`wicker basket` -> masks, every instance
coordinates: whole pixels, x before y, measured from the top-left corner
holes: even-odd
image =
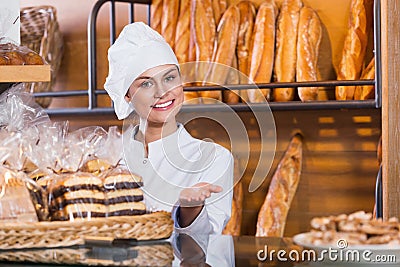
[[[58,264],[65,264],[99,266],[171,266],[173,259],[174,259],[172,246],[168,243],[162,243],[164,244],[144,245],[134,247],[120,248],[116,249],[111,247],[98,248],[97,252],[95,248],[65,248],[18,250],[14,250],[0,251],[0,261],[31,263]]]
[[[28,83],[27,88],[32,92],[46,92],[51,91],[55,82],[56,76],[60,66],[63,52],[63,38],[58,25],[55,8],[51,6],[38,6],[34,7],[30,7],[22,8],[20,12],[21,30],[21,45],[28,47],[42,56],[51,67],[51,82],[46,82]],[[37,102],[43,107],[48,107],[51,102],[51,98],[36,98]]]
[[[64,248],[44,249],[9,251],[11,250],[0,252],[0,261],[32,263],[59,264],[69,264],[78,265],[76,264],[95,266],[170,266],[174,258],[173,253],[173,249],[169,243],[163,243],[165,244],[149,245],[145,245],[129,248],[119,248],[118,250],[106,247],[100,252],[104,252],[99,259],[99,252],[89,248]]]
[[[84,240],[85,236],[91,236],[121,238],[133,238],[139,240],[148,240],[168,238],[172,234],[173,228],[173,222],[171,218],[171,214],[167,212],[155,212],[155,213],[133,216],[120,216],[88,220],[77,220],[72,222],[68,221],[52,222],[24,223],[17,224],[13,223],[4,223],[0,224],[0,249],[44,248],[78,245],[84,244]]]

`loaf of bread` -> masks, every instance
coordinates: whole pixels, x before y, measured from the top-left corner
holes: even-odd
[[[362,86],[357,86],[355,91],[354,98],[356,100],[360,100],[373,99],[375,96],[375,87],[372,85],[366,85]],[[375,77],[375,58],[372,58],[372,59],[366,68],[362,73],[361,75],[361,79],[374,79]]]
[[[275,172],[272,178],[267,195],[258,215],[256,235],[257,236],[283,237],[287,217],[292,201],[297,189],[300,178],[302,165],[302,135],[296,134],[291,140],[288,147]]]
[[[307,81],[315,81],[319,80],[320,76],[318,68],[318,61],[319,49],[322,37],[322,30],[321,23],[317,14],[311,7],[303,7],[300,11],[300,16],[298,30],[297,55],[297,59],[296,78],[298,82]],[[317,100],[319,88],[317,87],[298,87],[298,94],[301,101],[310,101]]]
[[[214,84],[221,85],[226,83],[235,54],[237,41],[237,35],[239,27],[239,23],[240,15],[238,7],[235,5],[231,5],[226,11],[222,17],[219,24],[217,30],[217,38],[215,44],[214,52],[212,58],[212,62],[217,64],[211,64],[207,74],[206,80]]]
[[[253,32],[255,16],[256,16],[256,9],[254,5],[251,1],[243,0],[245,1],[240,1],[237,5],[239,9],[240,15],[240,19],[238,37],[237,46],[238,68],[240,72],[247,76],[249,75],[249,60],[251,41]],[[240,81],[242,83],[248,84],[248,79],[245,79],[245,81]]]
[[[26,186],[25,182],[18,178],[11,172],[5,171],[7,172],[2,172],[3,177],[0,177],[1,194],[0,199],[0,221],[3,222],[13,223],[24,222],[38,222],[38,217],[28,189]]]
[[[362,70],[368,39],[369,31],[371,30],[373,17],[372,15],[373,1],[371,0],[352,0],[350,7],[350,15],[347,33],[344,41],[344,45],[341,59],[337,71],[337,80],[354,80],[359,79]],[[355,86],[337,86],[335,93],[337,100],[350,100],[354,99]]]
[[[222,17],[223,13],[222,11],[221,13],[221,7],[219,1],[220,0],[212,0],[213,10],[214,18],[217,25],[218,25],[221,17]]]
[[[171,47],[173,50],[175,47],[175,40],[176,28],[178,20],[179,14],[179,0],[169,0],[167,1],[163,1],[163,7],[161,23],[161,34]]]
[[[191,4],[191,0],[180,0],[180,7],[179,16],[176,28],[175,41],[175,46],[174,51],[177,57],[179,63],[181,64],[188,61],[189,54],[190,36],[190,12]]]
[[[226,84],[229,85],[239,84],[240,82],[240,74],[237,68],[238,68],[238,62],[236,54],[235,54],[233,58],[232,65],[232,69],[231,67],[227,78]],[[228,89],[230,90],[224,90],[223,93],[223,102],[226,103],[231,104],[235,104],[239,102],[240,91],[238,90],[232,90]]]
[[[196,81],[206,85],[206,76],[210,66],[210,62],[212,61],[214,46],[216,39],[216,25],[213,12],[212,0],[207,0],[203,1],[197,0],[192,0],[192,10],[193,34],[196,53],[196,61],[199,62],[196,66]],[[203,103],[214,102],[210,99],[216,99],[221,100],[222,96],[221,91],[202,91],[198,93],[202,98]]]
[[[240,236],[242,220],[242,213],[243,207],[242,209],[243,199],[243,187],[241,182],[238,182],[234,187],[233,192],[232,209],[231,213],[231,217],[224,229],[222,233],[222,234],[236,236]]]
[[[161,22],[163,14],[163,0],[153,0],[151,4],[150,11],[150,26],[155,30],[160,33],[161,33]]]
[[[282,4],[277,24],[276,45],[276,51],[274,71],[276,82],[293,82],[295,81],[297,58],[297,47],[298,27],[300,15],[300,11],[303,6],[302,0],[284,0]],[[294,99],[295,93],[295,88],[277,88],[273,90],[273,101],[290,101]]]
[[[278,11],[274,1],[270,0],[262,3],[259,8],[256,16],[253,33],[253,36],[250,47],[249,66],[249,79],[256,83],[269,83],[271,79],[274,62],[275,26],[276,19],[278,15]],[[270,89],[263,89],[259,90],[251,89],[252,90],[247,90],[249,102],[265,102],[265,99],[269,100],[270,96]]]

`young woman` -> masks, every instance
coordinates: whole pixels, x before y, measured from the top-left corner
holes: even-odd
[[[124,161],[131,171],[142,176],[144,184],[145,203],[149,210],[162,210],[171,211],[177,232],[221,233],[230,217],[232,196],[233,176],[233,161],[231,153],[220,145],[196,139],[191,136],[181,124],[176,121],[176,117],[184,101],[184,97],[180,69],[176,57],[171,48],[159,34],[143,23],[137,22],[126,26],[108,52],[109,66],[109,74],[104,86],[114,103],[114,109],[119,119],[125,119],[132,113],[139,117],[139,125],[134,125],[124,132]]]

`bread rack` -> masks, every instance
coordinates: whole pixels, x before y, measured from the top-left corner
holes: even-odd
[[[375,85],[375,99],[367,100],[358,100],[334,101],[336,100],[303,102],[299,101],[281,102],[269,102],[268,105],[272,111],[285,110],[305,110],[338,109],[372,109],[381,107],[381,42],[380,38],[381,34],[380,29],[381,23],[380,8],[380,1],[376,0],[374,4],[374,42],[376,63],[374,80],[344,80],[340,81],[336,80],[309,82],[298,82],[270,83],[251,85],[242,84],[236,85],[227,85],[228,89],[223,86],[213,86],[185,87],[184,91],[199,91],[222,90],[245,90],[255,88],[276,88],[283,87],[288,88],[316,86],[329,87],[342,86]],[[89,16],[88,23],[88,90],[82,90],[65,91],[53,92],[42,92],[34,93],[35,97],[63,97],[88,96],[88,104],[87,108],[61,108],[47,109],[46,111],[49,115],[56,116],[104,115],[110,115],[115,113],[112,107],[98,107],[97,102],[98,96],[107,94],[105,90],[96,88],[97,80],[97,63],[96,58],[97,54],[96,35],[97,28],[96,25],[98,12],[105,3],[110,2],[110,44],[114,43],[116,36],[116,17],[115,6],[116,2],[129,3],[129,21],[134,23],[134,9],[136,4],[144,5],[148,5],[148,24],[150,21],[150,10],[151,0],[98,0],[93,7]],[[200,104],[196,105],[184,105],[181,112],[223,111],[227,109],[223,105],[213,104]],[[264,110],[267,104],[263,103],[240,103],[228,105],[235,111]]]

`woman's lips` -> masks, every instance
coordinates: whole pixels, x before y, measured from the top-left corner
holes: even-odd
[[[166,110],[172,107],[175,100],[170,100],[165,102],[159,103],[158,103],[152,106],[153,109],[158,110]]]

